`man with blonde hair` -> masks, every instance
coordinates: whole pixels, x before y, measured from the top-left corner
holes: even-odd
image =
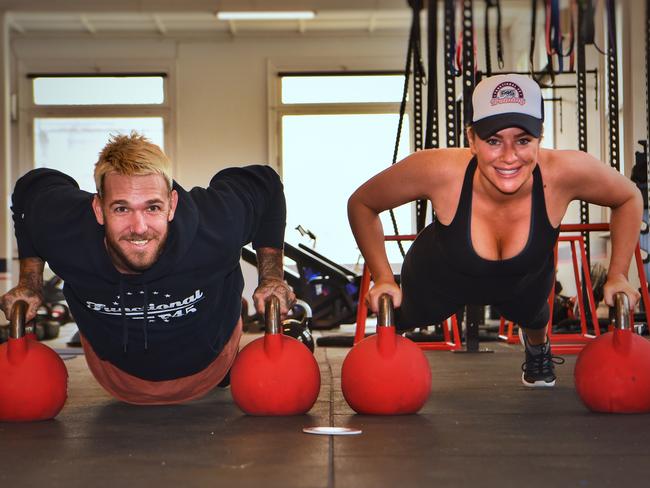
[[[282,254],[286,211],[282,183],[271,167],[257,165],[221,170],[206,187],[187,191],[171,179],[169,160],[160,148],[139,134],[113,136],[100,155],[94,171],[97,194],[84,193],[72,178],[54,169],[34,169],[17,181],[11,201],[20,261],[19,285],[0,298],[0,305],[6,315],[18,298],[29,302],[28,321],[41,303],[44,262],[65,281],[64,294],[79,327],[89,368],[100,384],[114,397],[133,404],[164,404],[185,402],[203,396],[219,383],[224,384],[238,348],[241,331],[241,298],[243,279],[239,263],[242,247],[251,241],[258,254],[259,285],[254,294],[255,307],[262,312],[265,298],[273,294],[279,297],[285,313],[296,298],[283,279]]]

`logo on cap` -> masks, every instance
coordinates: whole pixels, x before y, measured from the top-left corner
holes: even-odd
[[[509,81],[498,84],[493,92],[490,104],[494,106],[495,105],[507,103],[516,103],[522,105],[526,104],[526,99],[524,97],[523,91],[516,83]]]

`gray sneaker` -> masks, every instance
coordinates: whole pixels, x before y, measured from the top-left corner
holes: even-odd
[[[556,377],[554,369],[554,364],[564,364],[564,359],[560,357],[552,355],[550,342],[547,340],[544,345],[530,345],[525,334],[521,328],[519,328],[519,334],[520,340],[525,349],[525,361],[522,365],[522,382],[525,386],[534,388],[541,387],[552,387],[555,385]]]

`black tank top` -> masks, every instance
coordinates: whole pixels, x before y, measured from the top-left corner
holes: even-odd
[[[473,179],[477,166],[476,158],[472,158],[467,167],[456,213],[450,225],[444,225],[437,221],[424,229],[412,247],[418,247],[416,243],[422,238],[427,244],[419,249],[411,249],[422,257],[426,256],[427,266],[422,266],[436,277],[433,287],[440,293],[465,303],[487,304],[500,302],[510,298],[527,287],[547,282],[555,272],[553,251],[559,232],[559,228],[553,228],[548,219],[544,196],[543,183],[539,166],[533,169],[533,180],[531,217],[527,243],[520,253],[510,258],[501,260],[490,260],[480,257],[474,249],[471,240],[471,222]]]

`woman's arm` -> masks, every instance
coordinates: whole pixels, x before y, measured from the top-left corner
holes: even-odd
[[[625,292],[630,299],[631,306],[635,305],[639,298],[639,294],[627,281],[628,269],[638,240],[643,211],[642,194],[632,182],[610,166],[585,153],[577,151],[561,151],[561,166],[567,168],[567,177],[564,185],[571,193],[572,198],[611,208],[610,230],[611,234],[611,254],[607,280],[605,287],[605,301],[609,306],[613,306],[613,295],[619,291]]]
[[[394,306],[399,306],[401,302],[401,292],[395,282],[385,249],[383,228],[379,216],[381,212],[418,199],[430,199],[436,209],[436,196],[441,188],[445,188],[451,173],[446,166],[455,162],[458,150],[438,149],[417,152],[373,177],[356,190],[348,200],[348,216],[351,228],[357,243],[371,272],[375,286],[369,295],[369,304],[372,311],[377,311],[377,301],[380,293],[389,293],[393,298]]]

